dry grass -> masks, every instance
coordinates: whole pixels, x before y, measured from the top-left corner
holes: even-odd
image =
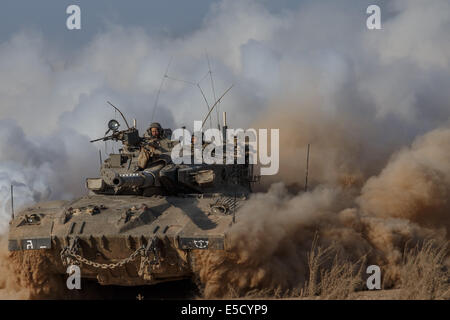
[[[411,249],[405,249],[403,262],[400,268],[400,286],[401,290],[398,299],[417,299],[421,300],[450,299],[450,274],[447,266],[445,266],[445,260],[448,255],[448,243],[442,245],[438,245],[432,240],[427,240],[421,246],[417,246]]]
[[[381,299],[422,299],[426,300],[441,299],[450,299],[450,275],[448,267],[444,264],[449,261],[449,244],[439,245],[434,240],[427,240],[412,248],[405,247],[403,258],[399,264],[381,266],[382,278],[388,271],[395,271],[396,276],[395,287],[389,290],[368,290],[366,286],[366,276],[365,271],[368,264],[364,255],[357,261],[350,261],[345,259],[334,244],[323,248],[318,243],[317,235],[313,240],[311,248],[307,256],[308,273],[306,281],[297,287],[286,290],[279,288],[255,289],[243,293],[236,290],[230,285],[227,286],[227,294],[222,298],[235,299],[333,299],[337,300],[350,299],[376,300]]]
[[[302,297],[326,299],[346,299],[362,285],[362,267],[365,261],[365,256],[355,263],[343,260],[339,257],[339,253],[334,245],[324,248],[318,245],[318,237],[316,236],[313,241],[311,249],[308,255],[309,278],[303,287],[300,291],[299,296]]]
[[[322,299],[343,299],[347,298],[360,287],[363,282],[361,274],[362,272],[362,260],[355,263],[347,262],[349,261],[339,262],[336,257],[330,270],[322,272],[321,276],[320,291],[320,295]]]
[[[448,244],[438,245],[432,240],[427,240],[411,249],[405,248],[402,263],[398,266],[399,280],[395,296],[389,295],[383,296],[382,292],[376,296],[380,299],[420,299],[424,300],[445,299],[450,299],[450,274],[448,268],[445,264],[445,260],[448,256]],[[299,296],[305,298],[328,299],[353,299],[358,296],[358,291],[363,294],[362,290],[366,290],[362,274],[365,263],[365,257],[356,262],[352,262],[339,259],[333,245],[324,249],[317,244],[317,238],[315,238],[310,252],[308,256],[309,278],[301,290]],[[334,254],[334,259],[330,265],[329,260]]]

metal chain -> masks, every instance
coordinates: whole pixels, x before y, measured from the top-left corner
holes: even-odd
[[[70,259],[73,259],[81,263],[91,266],[95,268],[108,269],[114,269],[118,267],[120,267],[135,260],[139,255],[144,256],[145,250],[145,246],[143,246],[139,248],[127,258],[123,259],[116,263],[104,264],[98,263],[87,259],[83,257],[82,256],[68,250],[64,252],[64,249],[60,256],[64,256]]]

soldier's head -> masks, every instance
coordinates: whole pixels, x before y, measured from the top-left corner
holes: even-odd
[[[151,124],[148,130],[149,134],[152,136],[150,137],[160,138],[162,133],[162,128],[160,124],[156,122],[155,122]]]

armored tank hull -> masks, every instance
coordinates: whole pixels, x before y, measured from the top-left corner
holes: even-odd
[[[218,194],[198,194],[178,196],[170,196],[100,195],[96,194],[86,196],[70,201],[55,201],[35,204],[17,213],[11,222],[8,247],[10,251],[27,251],[34,250],[60,257],[53,269],[56,273],[67,274],[68,266],[79,265],[82,278],[96,279],[101,285],[118,285],[127,286],[150,285],[162,282],[189,278],[193,276],[193,254],[195,250],[226,250],[226,232],[233,222],[233,215],[240,200],[235,197],[228,197]]]
[[[253,169],[248,156],[249,144],[245,141],[245,148],[239,148],[236,139],[231,150],[232,163],[226,162],[226,143],[215,146],[214,153],[223,150],[224,164],[190,164],[176,164],[172,162],[172,151],[179,142],[168,139],[159,123],[154,137],[140,137],[137,128],[129,127],[125,118],[128,129],[120,131],[117,120],[110,120],[104,137],[90,142],[114,140],[123,144],[118,153],[112,153],[101,164],[99,177],[85,179],[89,195],[70,201],[56,201],[39,203],[17,212],[11,221],[8,242],[9,250],[19,259],[21,268],[29,269],[32,263],[25,257],[34,257],[44,275],[76,272],[78,265],[81,278],[94,279],[103,285],[142,286],[194,277],[195,268],[195,254],[197,250],[227,250],[227,233],[234,220],[234,215],[239,205],[251,192],[251,184],[254,180]],[[197,144],[179,153],[190,160],[196,147],[200,152],[208,145],[199,139]],[[244,164],[238,161],[242,153]],[[224,135],[227,127],[224,123]]]

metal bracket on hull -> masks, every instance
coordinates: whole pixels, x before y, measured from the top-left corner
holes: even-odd
[[[149,240],[144,252],[142,256],[139,270],[138,275],[145,280],[153,280],[152,271],[161,267],[160,260],[161,262],[160,255],[160,238],[154,237]]]

